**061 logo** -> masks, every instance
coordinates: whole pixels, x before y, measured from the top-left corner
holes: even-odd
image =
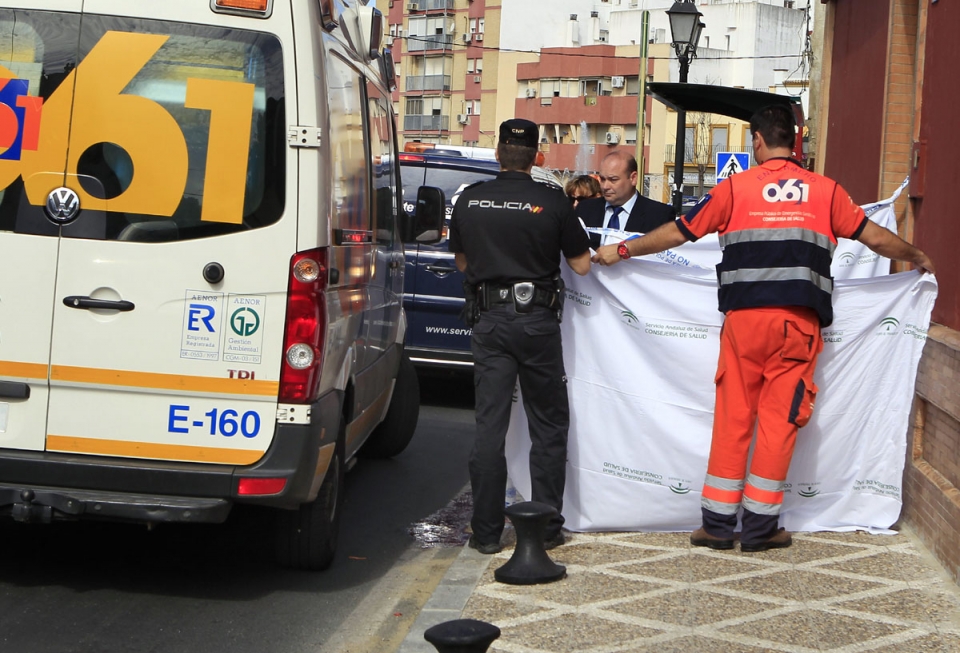
[[[797,179],[787,179],[769,183],[765,186],[762,191],[763,198],[768,202],[783,202],[799,204],[808,200],[809,185]]]

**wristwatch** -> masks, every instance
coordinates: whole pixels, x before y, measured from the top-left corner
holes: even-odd
[[[625,260],[631,257],[626,241],[621,241],[617,248],[617,252],[621,259]]]

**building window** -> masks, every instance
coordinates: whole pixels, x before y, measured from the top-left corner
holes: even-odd
[[[640,80],[639,76],[629,76],[625,78],[625,83],[626,95],[638,96],[640,93]]]
[[[624,139],[626,144],[631,144],[635,145],[637,141],[637,129],[636,125],[624,125]]]
[[[560,97],[560,80],[556,79],[545,79],[540,81],[540,94],[541,98],[550,97]]]
[[[726,152],[728,147],[728,127],[716,127],[712,129],[712,150],[714,161],[715,161],[717,152]]]
[[[598,42],[606,43],[609,39],[609,30],[600,29],[599,31]]]

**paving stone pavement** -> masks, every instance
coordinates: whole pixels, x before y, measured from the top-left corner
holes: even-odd
[[[498,625],[503,633],[489,649],[490,653],[688,653],[704,651],[730,653],[789,652],[960,653],[960,590],[908,531],[892,536],[847,532],[795,533],[793,547],[753,554],[691,547],[688,533],[569,533],[567,544],[549,552],[554,561],[567,566],[567,578],[547,585],[513,586],[495,582],[492,572],[510,558],[512,546],[492,557],[464,548],[398,652],[417,653],[435,650],[421,639],[423,630],[436,623],[457,618],[473,618]]]

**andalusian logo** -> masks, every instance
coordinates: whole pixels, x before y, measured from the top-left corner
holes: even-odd
[[[624,323],[632,327],[637,328],[639,324],[639,320],[637,316],[629,310],[621,310],[621,318]]]
[[[853,253],[849,252],[845,252],[838,257],[838,262],[840,267],[849,267],[855,265],[857,261],[857,257]]]
[[[669,487],[671,491],[677,494],[686,494],[691,491],[691,487],[685,487],[682,481],[679,481],[675,484],[671,484]]]
[[[816,496],[820,493],[820,490],[811,485],[801,486],[797,493],[800,497],[809,498]]]
[[[877,332],[878,335],[896,335],[900,329],[900,323],[898,319],[889,315],[879,322],[879,329]]]

